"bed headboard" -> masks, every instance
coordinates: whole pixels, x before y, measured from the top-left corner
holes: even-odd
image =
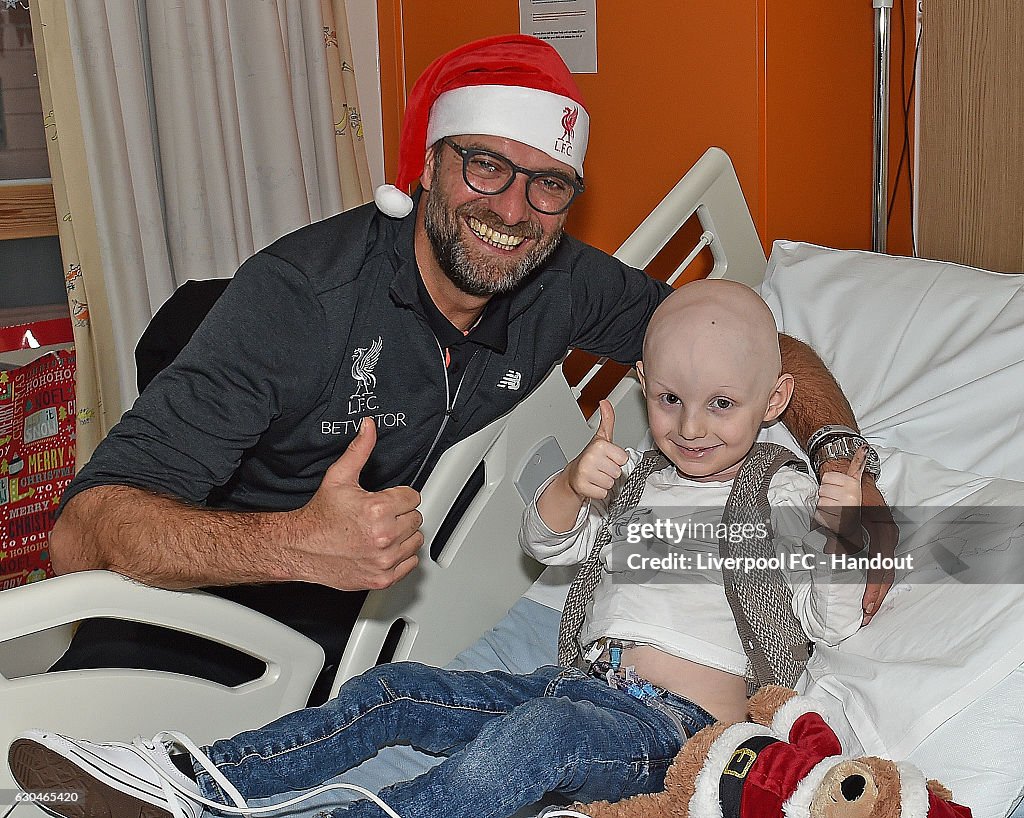
[[[745,283],[756,289],[760,286],[766,267],[766,258],[731,161],[723,149],[711,147],[702,156],[617,250],[615,256],[631,266],[645,268],[695,213],[704,231],[701,245],[676,269],[675,276],[682,272],[704,244],[708,245],[714,260],[711,278],[726,278]]]

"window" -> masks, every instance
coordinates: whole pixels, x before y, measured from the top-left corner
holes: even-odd
[[[26,0],[0,0],[0,324],[16,320],[51,317],[54,310],[68,312],[57,235],[57,223],[46,150],[46,134],[37,78],[30,16]]]

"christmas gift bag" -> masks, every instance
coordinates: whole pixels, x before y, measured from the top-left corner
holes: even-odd
[[[24,366],[0,370],[0,591],[52,576],[47,543],[61,496],[74,474],[75,432],[75,353],[71,348],[48,353]]]

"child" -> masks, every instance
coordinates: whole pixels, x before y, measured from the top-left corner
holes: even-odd
[[[635,567],[649,551],[629,542],[628,526],[636,532],[646,521],[636,513],[622,521],[600,556],[604,569],[580,640],[582,645],[627,643],[616,664],[634,668],[635,674],[701,705],[720,721],[746,720],[747,661],[716,561],[722,512],[734,483],[762,425],[776,421],[788,405],[795,381],[783,373],[773,317],[761,298],[741,283],[707,279],[682,286],[659,307],[646,330],[643,360],[636,365],[646,400],[651,436],[666,460],[647,479],[637,505],[639,514],[652,505],[670,542],[658,552],[680,554],[681,570],[635,573]],[[586,559],[608,512],[608,506],[644,453],[620,448],[612,440],[614,412],[602,401],[599,431],[584,451],[550,482],[526,513],[521,543],[526,551],[546,564],[576,564]],[[834,644],[854,632],[860,623],[857,576],[830,574],[823,558],[813,571],[790,572],[794,609],[808,637]],[[819,489],[812,479],[795,470],[784,469],[773,478],[768,492],[776,551],[799,554]],[[823,475],[817,516],[830,531],[840,529],[839,508],[859,508],[863,451],[847,473]],[[859,515],[849,515],[842,533],[847,541],[860,540]],[[820,549],[825,537],[814,533],[808,539]],[[795,678],[760,680],[793,685]],[[824,551],[839,551],[834,541]]]
[[[53,780],[83,795],[66,814],[61,802],[46,805],[58,815],[95,816],[125,812],[196,817],[205,798],[244,809],[246,801],[319,785],[374,755],[380,747],[404,741],[446,760],[413,780],[388,787],[378,794],[401,818],[507,816],[555,791],[579,801],[614,800],[662,788],[665,771],[685,740],[717,718],[732,719],[745,714],[745,656],[723,587],[696,570],[694,583],[633,582],[614,557],[630,544],[617,535],[600,554],[604,570],[581,642],[594,644],[595,674],[573,667],[545,667],[526,675],[448,671],[407,663],[384,664],[350,681],[324,706],[294,712],[267,726],[200,749],[181,735],[162,733],[152,743],[96,744],[32,730],[14,741],[9,757],[16,781],[27,790],[51,788]],[[643,483],[642,506],[671,506],[671,521],[711,522],[716,534],[729,491],[763,424],[775,421],[787,406],[794,382],[781,368],[775,325],[765,304],[745,285],[707,280],[682,287],[658,308],[648,329],[640,372],[655,444],[668,462]],[[614,416],[604,403],[600,428],[583,452],[545,486],[526,512],[521,540],[528,551],[549,564],[581,561],[596,540],[612,489],[623,484],[641,458],[612,442]],[[808,637],[835,643],[860,627],[863,581],[821,583],[822,568],[786,571],[795,610]],[[818,516],[831,529],[859,541],[861,452],[848,475],[827,474],[818,503]],[[810,477],[785,469],[772,482],[768,498],[801,517],[802,538],[776,528],[776,546],[794,551],[808,531],[817,489]],[[340,818],[381,815],[378,805],[363,799],[333,813]],[[810,555],[823,561],[824,535]],[[827,549],[842,547],[831,537]]]

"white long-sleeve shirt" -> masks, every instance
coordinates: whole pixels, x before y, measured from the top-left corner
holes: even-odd
[[[699,482],[680,476],[672,465],[649,476],[637,508],[614,528],[612,540],[601,553],[603,572],[580,639],[584,646],[604,636],[648,644],[670,654],[742,676],[747,662],[724,590],[719,549],[723,513],[733,482]],[[769,489],[776,556],[793,591],[793,609],[809,639],[833,645],[857,631],[861,623],[864,571],[835,565],[831,556],[823,554],[825,535],[809,529],[817,498],[817,484],[805,474],[786,468],[774,476]],[[572,565],[583,561],[592,549],[607,510],[608,501],[595,501],[583,507],[572,530],[554,533],[541,519],[534,499],[526,510],[519,541],[526,552],[547,565]],[[638,463],[643,453],[628,449],[629,459],[609,497],[613,496]]]

